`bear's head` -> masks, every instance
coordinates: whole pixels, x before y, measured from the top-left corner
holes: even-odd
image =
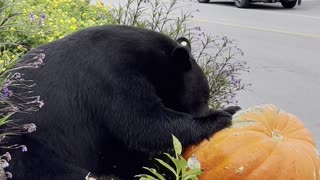
[[[207,79],[204,73],[191,54],[191,44],[188,39],[182,37],[177,39],[178,47],[174,49],[173,54],[172,52],[173,57],[173,61],[178,62],[177,66],[182,67],[182,71],[184,75],[183,80],[183,87],[177,95],[177,110],[191,114],[196,117],[203,116],[207,113],[209,108],[208,103],[210,91],[209,92],[209,87]]]
[[[157,55],[152,57],[152,62],[156,62],[149,70],[149,74],[152,74],[152,78],[150,79],[163,103],[166,107],[173,110],[190,114],[195,117],[204,116],[208,112],[209,88],[207,79],[204,73],[191,54],[191,46],[189,40],[183,37],[182,37],[171,43],[162,43],[161,51],[158,51]]]

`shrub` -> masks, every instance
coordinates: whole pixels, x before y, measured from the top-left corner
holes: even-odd
[[[45,43],[50,42],[63,37],[76,31],[90,26],[106,24],[111,17],[107,7],[101,2],[96,3],[98,4],[89,4],[91,0],[9,0],[15,4],[13,9],[20,10],[19,14],[12,23],[19,25],[15,27],[7,27],[7,32],[3,37],[8,41],[13,42],[27,46],[29,48],[38,46]]]
[[[10,42],[10,37],[6,35],[11,33],[12,29],[16,29],[17,25],[13,21],[17,18],[19,13],[15,12],[16,1],[10,0],[5,0],[0,2],[0,56],[0,147],[2,150],[9,149],[20,149],[23,151],[27,151],[27,147],[25,145],[17,144],[9,144],[5,141],[8,137],[32,132],[36,130],[36,125],[32,123],[28,124],[22,124],[10,119],[11,116],[16,113],[23,113],[36,111],[43,106],[43,102],[41,101],[39,96],[34,96],[30,90],[34,85],[31,81],[23,79],[22,75],[18,72],[14,71],[23,68],[36,68],[40,66],[45,56],[44,54],[37,54],[34,59],[31,59],[24,62],[18,62],[20,57],[26,50],[24,47],[14,42]],[[12,173],[4,171],[4,168],[8,167],[12,156],[7,152],[0,156],[0,179],[12,178]],[[12,91],[12,87],[16,89],[24,89],[23,93],[16,93]]]

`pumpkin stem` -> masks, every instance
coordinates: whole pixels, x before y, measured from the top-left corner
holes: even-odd
[[[272,138],[277,141],[281,141],[283,138],[283,137],[280,131],[279,130],[275,130],[273,131],[272,132]]]

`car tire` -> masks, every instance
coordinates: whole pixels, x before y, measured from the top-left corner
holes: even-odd
[[[235,3],[236,7],[241,8],[248,8],[250,4],[250,1],[248,0],[235,0]]]
[[[203,3],[207,3],[211,0],[198,0],[198,2]]]
[[[287,9],[289,9],[294,8],[297,2],[297,0],[293,1],[281,1],[282,6]]]

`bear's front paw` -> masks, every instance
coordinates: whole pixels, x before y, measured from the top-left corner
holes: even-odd
[[[220,130],[231,125],[232,116],[229,112],[222,110],[215,110],[217,111],[213,111],[208,115],[207,120],[211,122],[214,125],[215,129]]]
[[[230,106],[226,108],[222,111],[225,111],[231,114],[232,115],[236,113],[238,111],[242,109],[238,106]]]

